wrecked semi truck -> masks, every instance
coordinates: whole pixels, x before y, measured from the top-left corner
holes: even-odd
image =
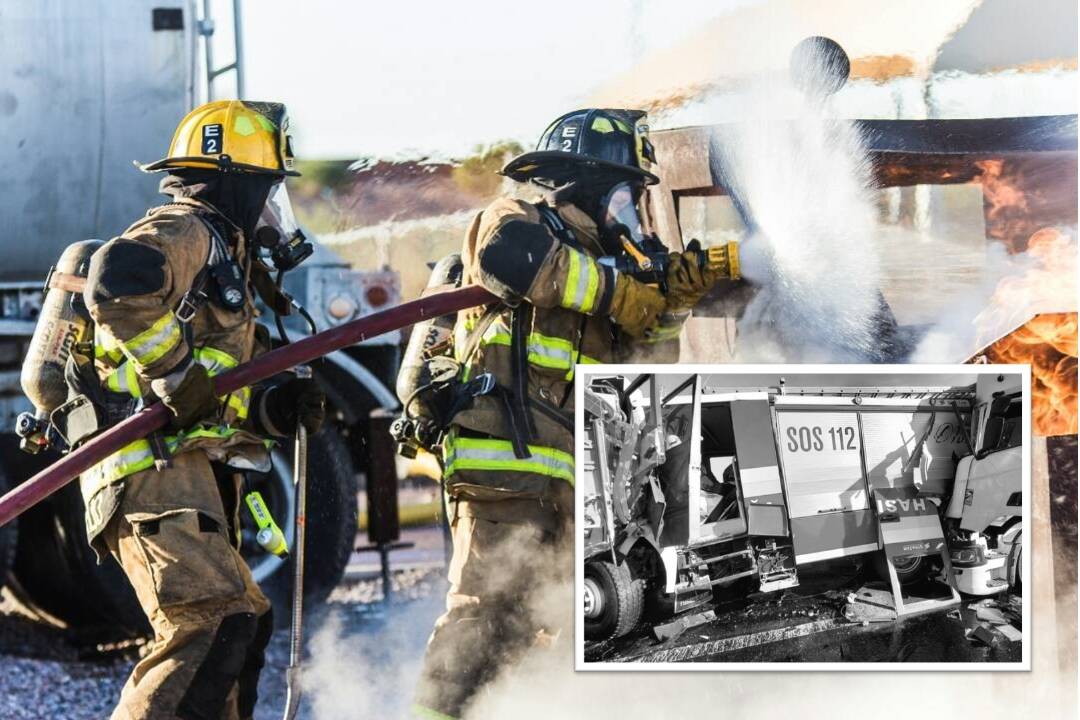
[[[242,97],[241,18],[235,17],[234,51],[239,61],[222,68],[215,65],[209,48],[214,19],[200,14],[193,0],[163,6],[149,1],[86,4],[72,0],[48,5],[24,2],[5,9],[6,42],[0,48],[0,127],[6,140],[0,155],[12,171],[0,179],[0,203],[9,226],[0,245],[4,259],[0,276],[0,490],[7,491],[57,459],[53,452],[23,453],[14,430],[18,415],[34,410],[20,388],[20,373],[42,307],[44,278],[67,246],[90,238],[110,239],[163,199],[157,192],[158,176],[142,174],[131,163],[161,156],[178,122],[191,108],[214,96],[214,85],[232,76]],[[325,597],[340,579],[357,540],[357,474],[365,474],[369,492],[397,493],[387,425],[396,400],[391,389],[399,361],[399,333],[390,333],[331,354],[312,368],[329,401],[328,426],[310,441],[306,590],[313,601]],[[128,584],[112,559],[98,567],[85,539],[82,499],[77,485],[71,485],[0,530],[0,585],[27,609],[92,641],[140,633],[146,622]],[[391,270],[356,272],[318,242],[313,256],[284,277],[284,286],[322,331],[399,302],[399,278]],[[251,489],[260,491],[290,544],[295,533],[290,448],[278,447],[270,474],[249,476]],[[257,529],[252,521],[243,527],[243,552],[256,578],[276,603],[286,600],[291,578],[290,562],[264,551],[255,540]],[[282,318],[285,333],[295,339],[309,333],[308,323],[295,313]],[[282,341],[272,313],[263,307],[261,320],[277,345]]]
[[[1020,585],[1022,492],[1022,375],[981,375],[973,386],[926,388],[760,388],[736,391],[709,387],[705,376],[693,375],[662,397],[657,375],[595,377],[584,390],[585,457],[582,466],[584,565],[583,603],[586,639],[597,640],[628,634],[646,617],[655,622],[712,601],[718,595],[765,593],[798,586],[800,568],[838,558],[860,555],[891,588],[897,616],[957,604],[960,593],[992,595]],[[929,582],[930,574],[947,582]]]

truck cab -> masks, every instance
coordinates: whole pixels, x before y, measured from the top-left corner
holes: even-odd
[[[974,415],[974,431],[970,451],[958,461],[953,491],[945,513],[951,535],[950,548],[954,583],[961,592],[974,595],[991,595],[1020,584],[1021,544],[1023,441],[1025,430],[1023,399],[1020,384],[1010,375],[980,377],[976,389],[978,403]]]

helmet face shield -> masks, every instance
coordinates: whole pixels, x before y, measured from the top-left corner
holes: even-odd
[[[275,267],[279,270],[286,271],[297,266],[313,252],[313,245],[308,242],[295,217],[284,181],[275,184],[271,190],[260,217],[255,233],[256,242],[268,251]]]
[[[625,236],[637,246],[641,247],[645,239],[640,215],[636,204],[640,197],[642,189],[640,182],[623,181],[616,184],[603,196],[600,205],[601,232],[613,240]]]
[[[272,188],[260,217],[258,227],[268,227],[276,231],[280,236],[279,242],[290,242],[298,236],[303,240],[303,234],[295,217],[285,183],[279,181]]]

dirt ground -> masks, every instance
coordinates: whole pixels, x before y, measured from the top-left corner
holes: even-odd
[[[357,708],[381,706],[387,718],[404,716],[429,631],[442,609],[445,591],[438,529],[432,528],[412,533],[415,547],[393,555],[393,601],[386,605],[374,554],[356,554],[343,582],[335,589],[325,605],[305,614],[304,694],[299,719],[335,720],[356,717]],[[140,645],[100,652],[100,648],[81,648],[70,643],[63,631],[31,621],[12,611],[12,603],[0,603],[0,716],[6,720],[61,718],[68,720],[97,720],[108,717],[138,656]],[[280,719],[285,701],[285,673],[289,658],[289,631],[284,629],[276,631],[267,650],[267,664],[262,675],[256,720]]]
[[[850,621],[842,614],[849,595],[864,588],[883,589],[884,585],[867,579],[854,564],[839,562],[801,570],[799,586],[785,591],[722,599],[715,607],[716,618],[663,642],[656,639],[648,625],[636,632],[613,641],[585,644],[585,661],[628,662],[867,662],[1020,662],[1022,645],[993,630],[984,642],[969,635],[977,625],[977,598],[964,598],[959,606],[884,622],[859,623]],[[923,597],[938,592],[929,582],[925,587],[912,590]],[[1008,605],[1008,598],[998,595],[996,604]],[[688,611],[689,616],[704,611],[704,607]]]

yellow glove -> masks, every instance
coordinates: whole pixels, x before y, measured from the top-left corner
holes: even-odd
[[[670,253],[670,262],[666,273],[667,295],[667,309],[671,311],[689,310],[695,306],[708,291],[712,289],[722,276],[720,272],[704,263],[704,254],[696,240],[692,241],[685,252],[679,253]]]
[[[667,301],[664,296],[658,289],[638,281],[622,273],[615,273],[616,281],[611,304],[610,317],[624,332],[633,337],[639,338],[644,336],[646,330],[654,326],[659,316],[667,306]]]

